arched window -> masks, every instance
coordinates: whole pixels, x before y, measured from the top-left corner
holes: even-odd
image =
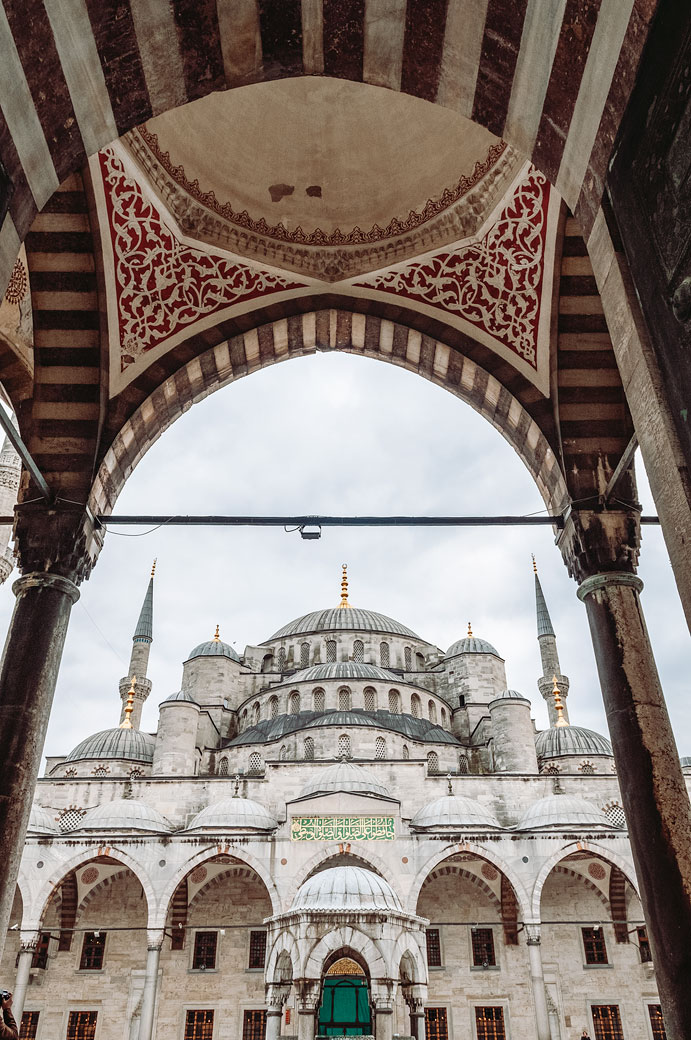
[[[386,743],[383,737],[379,737],[376,739],[375,750],[375,759],[382,760],[386,758]]]
[[[430,722],[436,723],[437,717],[436,705],[433,700],[428,700],[428,717]]]
[[[338,753],[339,757],[351,758],[351,744],[349,735],[345,734],[339,735],[338,746]]]
[[[437,775],[439,772],[439,761],[437,753],[434,751],[430,751],[427,756],[427,771],[428,775]]]
[[[304,759],[307,761],[314,761],[314,741],[312,737],[307,737],[304,741]]]
[[[351,707],[351,692],[346,688],[339,689],[339,711],[348,711]]]
[[[336,663],[337,644],[335,640],[327,640],[326,645],[326,663]]]
[[[447,723],[447,716],[446,711],[442,706],[441,711],[441,723],[442,727],[446,727]]]
[[[406,671],[412,671],[412,651],[411,647],[407,646],[404,649],[404,666]]]
[[[261,671],[263,673],[269,672],[273,670],[274,659],[273,654],[265,654],[262,660]]]
[[[470,772],[468,759],[466,755],[462,753],[459,754],[458,770],[460,775],[466,775]]]
[[[390,667],[390,651],[388,642],[380,642],[380,666],[386,668]]]
[[[284,647],[281,647],[278,652],[278,671],[282,673],[285,669],[286,659],[286,651]]]
[[[403,745],[402,754],[402,758],[405,760],[409,760],[410,756],[410,754],[409,749],[407,745]]]
[[[370,687],[366,687],[364,690],[364,711],[372,712],[376,710],[376,692],[374,688]]]
[[[246,728],[248,715],[247,709],[244,709],[241,716],[241,729],[243,730]]]
[[[579,765],[578,770],[583,774],[594,774],[595,770],[594,765],[588,761],[584,761]]]
[[[420,718],[421,714],[421,704],[419,696],[414,692],[411,697],[411,712],[412,716],[416,718]]]
[[[227,757],[222,757],[219,763],[218,774],[221,776],[228,776],[229,769],[228,765],[228,761]]]
[[[316,689],[313,693],[313,697],[314,711],[320,713],[325,711],[325,693],[323,689]]]
[[[269,704],[269,708],[270,718],[273,719],[277,718],[279,711],[279,706],[278,697],[274,695],[270,699]]]
[[[260,704],[258,701],[253,704],[253,725],[255,725],[260,721],[261,717],[261,709]]]
[[[309,666],[310,649],[310,644],[307,642],[303,642],[300,647],[300,667],[304,669]]]
[[[611,821],[614,826],[624,828],[627,826],[626,819],[623,808],[618,801],[612,801],[603,808],[604,815]]]
[[[353,644],[353,658],[354,662],[359,663],[364,663],[364,644],[362,640],[356,639]]]
[[[285,745],[282,745],[279,752],[279,761],[283,762],[287,760],[287,749]]]
[[[102,765],[96,767],[93,771],[93,775],[97,777],[106,777],[109,773],[109,767]]]
[[[393,689],[389,691],[388,700],[389,712],[393,714],[400,714],[400,693],[396,690]]]
[[[424,670],[425,664],[425,659],[423,654],[418,652],[415,656],[416,660],[416,668],[421,671]]]
[[[289,714],[298,714],[300,711],[300,695],[297,691],[293,691],[290,695],[289,700]]]
[[[263,770],[263,766],[261,757],[259,753],[254,752],[250,754],[248,762],[248,775],[256,776],[262,774]]]
[[[548,775],[560,775],[560,769],[558,765],[554,764],[550,764],[545,767],[541,770],[542,773]]]

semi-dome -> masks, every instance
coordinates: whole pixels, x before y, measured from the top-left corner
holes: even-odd
[[[338,679],[368,679],[389,682],[401,680],[393,672],[370,664],[350,661],[315,665],[299,671],[291,676],[290,683],[311,682]]]
[[[133,830],[163,833],[168,833],[173,829],[171,824],[153,807],[142,801],[131,799],[116,799],[101,804],[89,810],[79,823],[78,830],[116,831]]]
[[[403,713],[397,714],[382,709],[371,712],[359,708],[345,711],[330,709],[324,712],[302,711],[296,714],[281,714],[274,718],[264,719],[244,730],[225,744],[224,747],[271,743],[299,730],[326,727],[339,727],[344,728],[357,727],[372,728],[399,733],[409,739],[434,743],[459,744],[457,738],[450,732],[428,720]]]
[[[300,797],[306,797],[341,792],[386,798],[391,798],[389,791],[370,771],[354,763],[345,761],[317,771],[316,775],[303,787],[300,793]]]
[[[411,827],[428,830],[432,829],[447,830],[459,828],[501,829],[501,826],[495,817],[475,800],[457,795],[448,795],[432,801],[421,808],[411,820]]]
[[[239,797],[234,797],[211,804],[202,810],[193,818],[186,830],[190,831],[205,830],[249,830],[274,831],[278,825],[276,820],[263,805],[253,800]]]
[[[199,644],[191,650],[188,656],[188,660],[199,657],[206,657],[219,656],[228,658],[240,664],[240,657],[232,646],[223,641],[217,635],[209,641]]]
[[[305,910],[315,912],[359,911],[366,912],[391,910],[401,912],[401,904],[396,894],[388,883],[372,871],[361,867],[348,865],[329,868],[314,875],[303,884],[298,891],[293,902],[292,910]]]
[[[177,702],[190,703],[195,705],[199,704],[194,698],[188,690],[180,690],[167,697],[161,704],[167,704]]]
[[[536,751],[538,759],[547,759],[565,756],[614,756],[610,741],[605,737],[591,730],[575,726],[568,725],[555,727],[539,732],[536,737]]]
[[[410,629],[398,622],[380,613],[348,606],[329,608],[309,613],[292,621],[274,633],[266,643],[289,636],[341,630],[368,632],[374,632],[386,635],[397,635],[419,640],[419,636]]]
[[[596,806],[582,798],[564,795],[551,795],[536,802],[524,813],[516,829],[521,831],[542,830],[555,827],[602,828],[611,830],[616,826]]]
[[[45,833],[55,834],[60,832],[54,817],[49,811],[35,803],[31,807],[28,832]]]
[[[466,636],[465,638],[455,641],[449,648],[445,656],[448,658],[463,654],[490,654],[500,658],[499,653],[492,644],[483,639],[472,636]]]
[[[150,763],[153,759],[155,741],[153,736],[133,728],[114,727],[91,735],[77,745],[67,756],[67,761],[75,761],[91,759],[120,759]]]

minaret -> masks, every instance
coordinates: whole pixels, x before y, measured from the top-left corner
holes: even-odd
[[[151,572],[150,580],[133,637],[133,644],[129,666],[128,675],[120,680],[119,689],[122,702],[121,723],[126,719],[126,710],[132,675],[137,677],[134,689],[134,702],[129,716],[132,728],[139,729],[143,705],[151,691],[152,685],[147,676],[148,663],[153,634],[153,590],[156,561],[154,561]]]
[[[554,693],[555,685],[559,692],[564,721],[567,725],[569,720],[566,702],[570,683],[567,676],[561,674],[556,638],[539,579],[534,555],[533,558],[537,622],[537,635],[540,648],[543,676],[538,679],[538,688],[547,704],[551,728],[557,725],[560,716],[555,705]]]

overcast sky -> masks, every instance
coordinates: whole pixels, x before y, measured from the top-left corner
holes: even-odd
[[[607,732],[584,607],[554,545],[550,527],[465,529],[325,529],[319,541],[306,541],[281,529],[165,528],[131,538],[111,530],[92,576],[73,610],[45,750],[48,755],[64,754],[88,734],[119,723],[118,679],[127,673],[132,636],[154,556],[158,558],[155,587],[154,634],[149,671],[154,688],[144,710],[143,729],[156,730],[158,703],[180,687],[181,664],[192,647],[213,635],[214,627],[242,653],[246,643],[258,644],[294,617],[339,603],[341,562],[348,562],[351,604],[391,615],[443,650],[464,634],[469,619],[475,634],[491,641],[506,660],[508,684],[530,697],[538,726],[545,727],[548,714],[535,686],[541,667],[536,637],[531,552],[535,553],[558,641],[562,669],[571,679],[569,706],[571,722]],[[192,408],[159,439],[132,475],[115,508],[122,513],[526,514],[544,510],[542,499],[517,454],[489,424],[448,392],[408,372],[378,361],[345,355],[319,354],[254,373]],[[640,569],[644,608],[681,755],[691,753],[691,708],[688,695],[688,634],[660,529],[645,527]],[[12,606],[11,580],[0,589],[0,625],[6,630]],[[644,512],[655,512],[640,461],[636,460]]]

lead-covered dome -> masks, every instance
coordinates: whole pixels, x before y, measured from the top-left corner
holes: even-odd
[[[235,797],[214,803],[201,810],[192,820],[186,830],[190,831],[209,830],[243,830],[274,831],[278,825],[276,820],[263,805],[253,800],[239,797]]]
[[[132,830],[163,833],[172,832],[172,825],[153,807],[142,801],[131,799],[115,799],[92,808],[87,812],[79,823],[78,830],[117,831]]]
[[[411,827],[416,829],[433,830],[450,830],[461,828],[501,829],[501,826],[495,817],[475,800],[457,795],[447,795],[431,802],[421,808],[411,820]]]
[[[391,798],[390,792],[370,771],[357,764],[345,761],[320,770],[316,774],[301,790],[300,797],[306,797],[340,792],[385,798]]]
[[[31,808],[28,829],[29,833],[55,834],[59,833],[59,829],[53,815],[47,810],[34,802]]]
[[[555,727],[540,732],[536,737],[535,744],[538,759],[547,759],[565,756],[602,756],[613,757],[613,751],[610,741],[603,736],[591,730],[575,726],[568,725]]]
[[[445,656],[448,658],[463,654],[490,654],[497,657],[501,656],[492,644],[483,639],[472,636],[466,636],[465,638],[455,641],[449,648]]]
[[[580,829],[605,828],[609,830],[616,829],[615,825],[593,804],[582,798],[564,795],[551,795],[536,802],[524,813],[516,829],[521,831],[540,830],[557,827],[576,827]]]
[[[386,881],[370,870],[356,866],[348,866],[335,867],[324,870],[309,878],[299,889],[292,904],[292,910],[307,910],[313,912],[361,911],[366,912],[391,910],[401,913],[402,907],[397,895]]]
[[[224,657],[239,663],[241,659],[233,647],[222,640],[217,635],[209,641],[199,644],[190,651],[188,660],[199,657]]]
[[[312,682],[339,679],[353,679],[360,680],[368,679],[387,682],[400,682],[400,678],[392,672],[374,665],[350,661],[315,665],[297,672],[290,677],[290,685],[301,682]]]
[[[168,696],[161,704],[180,703],[189,703],[198,706],[198,702],[194,698],[190,692],[186,690],[180,690]]]
[[[309,613],[292,621],[274,633],[266,643],[289,636],[342,630],[379,633],[385,635],[397,635],[419,640],[419,636],[410,629],[398,622],[380,613],[349,606],[329,608]]]
[[[133,728],[116,727],[93,734],[81,742],[68,754],[66,761],[73,761],[96,759],[121,759],[131,761],[150,763],[153,759],[155,741],[153,736]]]

